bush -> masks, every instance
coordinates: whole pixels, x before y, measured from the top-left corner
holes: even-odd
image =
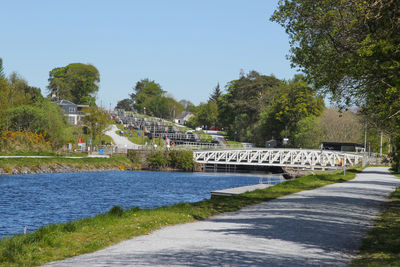
[[[169,162],[169,158],[168,154],[160,151],[156,151],[148,156],[146,159],[150,167],[159,169],[167,167]]]
[[[142,158],[140,154],[136,151],[131,149],[129,149],[127,153],[127,157],[135,166],[136,167],[140,167],[142,164]]]
[[[110,215],[119,217],[123,215],[124,211],[123,210],[120,206],[115,206],[109,210],[108,213]]]
[[[75,223],[71,222],[69,222],[63,225],[61,230],[63,231],[61,232],[67,232],[71,233],[76,231],[76,228]]]
[[[182,150],[174,150],[169,153],[169,162],[171,167],[184,170],[185,171],[189,171],[193,170],[194,164],[193,153],[192,151]]]
[[[0,152],[24,152],[28,151],[33,152],[48,152],[52,151],[49,141],[46,141],[45,135],[24,131],[20,132],[6,131],[0,134]]]

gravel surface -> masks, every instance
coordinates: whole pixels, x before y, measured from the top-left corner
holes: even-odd
[[[248,207],[236,212],[222,214],[203,221],[164,228],[148,235],[135,238],[94,253],[78,256],[64,261],[54,262],[46,266],[212,266],[346,266],[356,254],[362,239],[371,228],[374,220],[380,212],[380,205],[386,201],[388,195],[400,184],[400,180],[389,173],[386,168],[375,167],[366,169],[352,181],[327,186],[317,189],[294,194],[271,201]]]
[[[138,149],[140,146],[130,141],[126,137],[116,134],[116,131],[119,131],[118,127],[116,125],[112,125],[110,129],[105,132],[105,135],[107,135],[111,137],[116,145],[120,148],[131,149]]]

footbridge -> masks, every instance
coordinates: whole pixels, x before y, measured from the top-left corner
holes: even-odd
[[[289,149],[237,149],[235,150],[204,150],[194,151],[194,159],[197,163],[221,165],[236,165],[273,166],[312,169],[336,169],[343,166],[350,167],[361,163],[363,157],[359,154],[345,153],[339,151],[321,150]]]

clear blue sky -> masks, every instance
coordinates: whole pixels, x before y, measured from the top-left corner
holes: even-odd
[[[16,0],[14,1],[2,1],[0,20],[1,29],[0,46],[0,56],[3,60],[6,75],[15,70],[33,86],[39,87],[45,95],[49,70],[76,62],[92,64],[98,68],[101,80],[97,103],[107,108],[112,107],[120,100],[127,97],[138,80],[145,78],[153,79],[178,100],[187,99],[196,104],[206,101],[218,81],[224,87],[228,81],[238,78],[241,68],[246,72],[254,70],[267,75],[272,74],[281,79],[290,79],[296,72],[285,57],[289,51],[288,37],[280,26],[268,20],[277,5],[277,0],[253,0],[249,1],[229,0],[108,0],[73,0],[65,1],[43,0]]]

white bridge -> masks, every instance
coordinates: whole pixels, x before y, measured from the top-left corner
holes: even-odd
[[[348,167],[354,166],[362,162],[362,155],[328,150],[316,150],[294,149],[239,149],[237,150],[205,150],[193,151],[194,155],[194,159],[197,163],[221,165],[235,165],[270,166],[288,167],[312,169],[336,169],[343,166]]]

